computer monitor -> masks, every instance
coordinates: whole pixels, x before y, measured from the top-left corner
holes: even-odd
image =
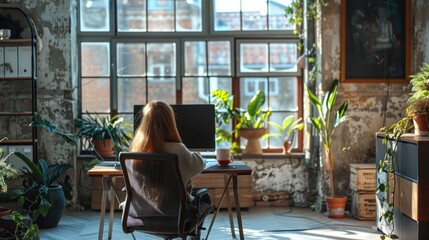
[[[175,116],[177,127],[183,142],[188,149],[195,151],[214,151],[216,146],[215,139],[215,110],[213,104],[186,104],[184,105],[171,105],[175,114]],[[145,105],[134,105],[134,130],[136,130],[141,121],[141,110]]]

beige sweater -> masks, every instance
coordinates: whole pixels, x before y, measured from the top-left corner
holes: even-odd
[[[184,144],[180,143],[170,142],[165,142],[165,152],[168,153],[177,154],[178,157],[179,167],[184,184],[191,201],[194,198],[191,196],[192,188],[192,178],[200,173],[204,170],[205,162],[203,158],[199,154],[189,151]]]

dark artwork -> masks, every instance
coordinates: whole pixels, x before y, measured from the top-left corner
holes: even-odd
[[[346,7],[346,79],[404,79],[406,74],[405,63],[406,56],[405,35],[405,0],[346,0]]]

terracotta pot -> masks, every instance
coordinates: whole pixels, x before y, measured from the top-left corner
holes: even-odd
[[[328,217],[333,218],[344,218],[345,216],[345,214],[344,214],[347,201],[347,197],[341,197],[337,196],[339,197],[325,197],[326,202],[327,206]]]
[[[247,139],[247,145],[246,143],[245,153],[252,154],[263,154],[259,140],[267,131],[267,129],[265,128],[240,128],[239,131],[240,136]]]
[[[282,153],[286,155],[290,155],[291,153],[291,149],[292,145],[291,142],[287,142],[289,141],[283,143],[283,151]]]
[[[114,155],[113,145],[111,139],[105,139],[104,141],[98,140],[96,140],[93,142],[95,150],[103,157],[108,157]]]
[[[429,114],[421,114],[419,115],[414,115],[413,118],[413,122],[415,131],[414,131],[416,135],[420,135],[424,136],[428,135],[429,131],[429,125],[428,127],[429,119]]]

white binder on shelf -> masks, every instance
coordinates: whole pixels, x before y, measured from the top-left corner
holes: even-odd
[[[13,72],[7,71],[5,71],[5,77],[17,77],[18,75],[18,47],[14,46],[8,46],[4,48],[4,57],[5,63],[9,63],[11,65]]]
[[[31,46],[19,46],[18,49],[18,77],[31,77],[31,50],[32,52]]]

